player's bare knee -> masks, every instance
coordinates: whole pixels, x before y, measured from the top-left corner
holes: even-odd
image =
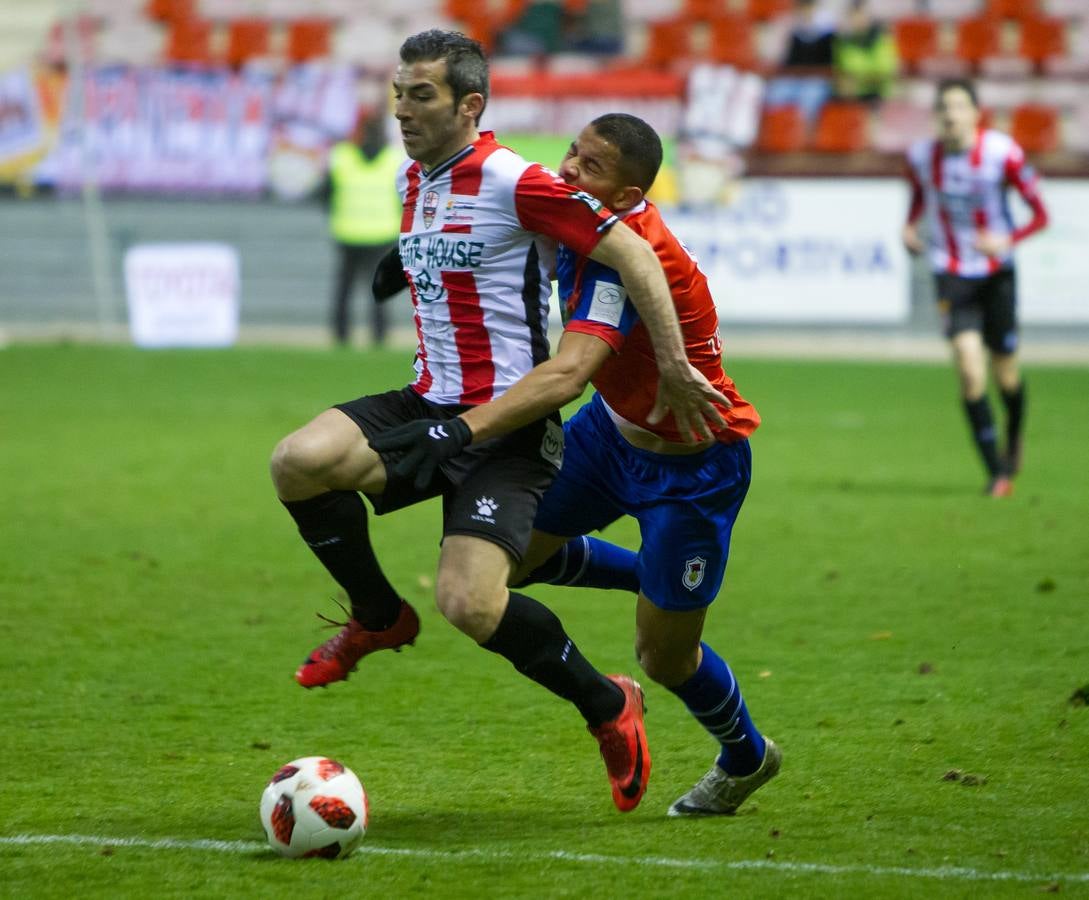
[[[960,370],[960,379],[962,394],[966,400],[973,401],[980,399],[984,394],[986,390],[986,382],[985,375],[981,375],[977,373]]]
[[[283,487],[290,478],[293,466],[291,457],[290,438],[283,438],[276,446],[271,455],[269,464],[270,474],[275,485],[279,488]]]
[[[656,646],[652,642],[636,641],[636,656],[641,668],[652,681],[668,688],[674,688],[688,680],[696,670],[697,662],[694,654]]]
[[[322,441],[309,438],[297,432],[282,439],[273,451],[270,463],[270,471],[274,483],[279,490],[289,492],[304,485],[311,486],[314,482],[318,481],[326,465]]]
[[[463,584],[455,583],[453,579],[440,579],[436,587],[436,605],[444,617],[460,631],[479,642],[486,641],[494,633],[497,622],[497,618],[489,603],[484,602]]]

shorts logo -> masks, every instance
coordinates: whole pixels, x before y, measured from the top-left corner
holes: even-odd
[[[687,590],[693,591],[703,583],[707,563],[706,559],[697,556],[685,561],[685,571],[681,581]]]
[[[476,500],[477,514],[470,517],[477,521],[484,521],[494,525],[495,524],[494,513],[498,510],[499,506],[493,498],[485,497],[481,497]]]
[[[438,208],[439,196],[437,192],[433,191],[428,191],[424,197],[423,210],[423,218],[425,227],[431,227],[436,215]]]
[[[564,433],[562,427],[549,419],[546,423],[545,433],[543,437],[540,450],[542,458],[559,469],[562,464],[564,445]]]

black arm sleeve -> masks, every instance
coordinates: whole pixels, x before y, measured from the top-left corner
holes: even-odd
[[[376,267],[372,285],[373,297],[379,302],[387,300],[402,290],[408,287],[408,282],[403,269],[398,247],[394,246],[390,251],[383,256]]]

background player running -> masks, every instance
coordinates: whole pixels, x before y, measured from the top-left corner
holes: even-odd
[[[539,238],[544,233],[622,271],[654,326],[658,360],[671,374],[658,399],[700,432],[707,430],[703,411],[718,418],[711,403],[721,396],[688,362],[667,286],[653,249],[599,204],[538,165],[528,163],[476,127],[488,95],[488,69],[479,44],[457,33],[428,31],[406,39],[394,80],[395,110],[410,161],[398,176],[404,207],[399,250],[412,294],[418,337],[415,382],[407,388],[336,405],[278,443],[270,465],[277,492],[309,546],[349,596],[352,613],[341,631],[310,654],[295,676],[307,688],[345,679],[365,654],[414,642],[419,630],[418,616],[386,579],[371,547],[366,508],[358,492],[366,493],[379,515],[441,494],[444,504],[442,548],[436,582],[436,602],[444,617],[486,649],[503,655],[523,674],[575,704],[599,742],[618,808],[627,811],[640,802],[651,767],[642,722],[642,691],[629,677],[601,675],[583,658],[555,616],[541,604],[506,587],[527,546],[538,501],[556,473],[564,436],[557,416],[535,415],[501,438],[481,442],[421,480],[401,477],[367,439],[387,427],[425,419],[438,435],[456,427],[456,416],[503,393],[548,354],[549,256]]]
[[[568,541],[630,514],[640,522],[642,546],[633,562],[639,588],[636,616],[636,652],[641,666],[652,679],[673,691],[721,746],[713,767],[691,790],[671,805],[670,816],[729,814],[780,770],[781,751],[754,726],[737,682],[727,663],[701,640],[706,610],[721,588],[733,525],[749,486],[751,466],[748,438],[760,420],[723,371],[717,313],[705,278],[693,257],[666,227],[655,206],[644,199],[662,161],[661,143],[653,129],[635,116],[613,114],[596,118],[573,142],[559,171],[567,182],[593,195],[652,244],[666,274],[683,331],[688,358],[727,398],[709,436],[694,443],[674,418],[653,411],[659,375],[648,334],[628,296],[626,280],[613,268],[561,245],[556,270],[567,323],[556,357],[538,366],[497,400],[465,412],[446,436],[429,435],[430,423],[416,423],[372,436],[373,447],[409,450],[399,469],[426,479],[440,461],[532,421],[578,397],[591,380],[598,393],[565,425],[565,454],[561,471],[542,501],[522,572],[531,571]]]
[[[1047,213],[1037,189],[1037,180],[1020,147],[1006,134],[979,127],[980,111],[973,83],[963,79],[950,79],[939,83],[936,102],[938,138],[918,140],[908,151],[908,174],[912,190],[908,220],[903,230],[903,242],[911,253],[927,253],[934,276],[945,332],[952,344],[965,412],[989,477],[986,492],[999,498],[1012,493],[1012,478],[1021,467],[1025,390],[1017,359],[1018,341],[1013,245],[1047,225]],[[1007,415],[1004,453],[999,450],[993,415],[987,397],[987,367],[984,346],[990,351],[991,365]],[[1010,187],[1016,189],[1032,211],[1031,221],[1015,228],[1006,197]],[[919,233],[918,222],[926,214],[926,242]]]

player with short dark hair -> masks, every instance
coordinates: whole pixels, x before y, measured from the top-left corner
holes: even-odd
[[[538,501],[554,477],[564,445],[558,414],[533,416],[507,435],[480,442],[421,477],[406,476],[394,464],[401,455],[377,450],[369,442],[376,433],[403,424],[426,422],[425,434],[459,434],[465,427],[458,415],[504,394],[548,354],[547,322],[550,262],[557,240],[625,273],[643,315],[653,323],[656,358],[665,375],[657,398],[660,415],[670,410],[695,437],[706,434],[721,418],[714,404],[725,398],[689,364],[667,286],[653,249],[598,202],[539,165],[529,163],[476,127],[487,95],[487,65],[479,44],[458,33],[431,31],[407,39],[393,82],[396,115],[409,160],[397,176],[403,207],[399,253],[412,298],[418,338],[415,381],[406,388],[337,404],[279,442],[270,465],[278,496],[297,523],[300,534],[350,598],[352,616],[339,633],[312,652],[295,675],[308,688],[345,679],[364,655],[413,643],[419,631],[419,618],[385,577],[372,549],[364,493],[380,515],[440,495],[443,499],[443,539],[435,590],[438,608],[450,622],[485,648],[506,657],[519,671],[575,705],[599,742],[618,809],[633,810],[644,793],[651,764],[644,731],[642,688],[627,676],[604,677],[583,658],[552,611],[507,585],[528,544]]]
[[[556,271],[565,312],[565,330],[555,358],[541,364],[499,398],[462,413],[459,433],[431,438],[421,422],[373,435],[372,445],[388,451],[407,450],[400,471],[427,475],[440,461],[511,432],[577,398],[591,381],[598,392],[565,426],[565,455],[561,471],[540,503],[530,547],[514,583],[554,555],[575,535],[586,535],[628,514],[639,520],[642,544],[637,556],[612,547],[617,586],[636,585],[636,651],[641,666],[650,677],[676,694],[720,746],[715,763],[703,778],[668,809],[673,816],[729,815],[779,771],[782,752],[755,727],[731,669],[702,638],[705,613],[722,586],[732,529],[750,483],[751,458],[748,440],[760,418],[723,370],[717,313],[706,279],[692,255],[668,229],[655,206],[644,198],[661,163],[661,144],[653,128],[634,116],[612,113],[593,120],[574,140],[559,170],[566,182],[592,195],[653,246],[667,278],[684,335],[687,357],[728,399],[717,408],[722,419],[709,434],[690,444],[685,427],[672,418],[652,415],[659,374],[647,329],[631,301],[625,277],[608,264],[561,244]],[[587,577],[585,555],[561,583],[605,585],[599,571]]]
[[[912,191],[908,220],[903,230],[903,242],[912,254],[926,252],[934,275],[945,334],[953,348],[966,416],[988,474],[986,493],[995,497],[1009,496],[1021,464],[1026,392],[1017,359],[1016,279],[1013,250],[1017,243],[1045,227],[1049,218],[1038,190],[1037,178],[1020,147],[1007,134],[979,127],[980,111],[974,83],[964,78],[950,78],[938,84],[935,108],[938,120],[938,137],[914,142],[908,153],[908,176]],[[988,398],[986,349],[1007,415],[1004,453],[999,448],[994,420]],[[1016,189],[1033,213],[1030,222],[1015,227],[1006,198],[1009,188]],[[919,233],[918,222],[926,215],[926,241]]]

